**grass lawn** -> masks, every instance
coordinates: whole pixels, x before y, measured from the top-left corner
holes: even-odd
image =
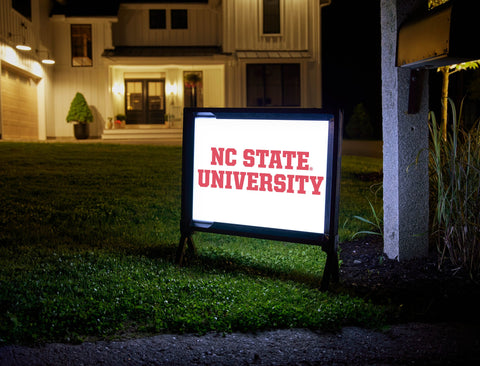
[[[253,331],[263,329],[298,327],[331,329],[346,325],[379,326],[384,319],[386,310],[356,298],[319,292],[325,257],[320,248],[305,245],[200,233],[193,236],[199,255],[180,268],[173,261],[179,239],[181,160],[181,147],[139,145],[36,143],[17,143],[1,142],[0,147],[0,187],[2,198],[0,209],[0,343],[52,341],[76,342],[88,339],[113,338],[162,332]],[[355,232],[370,228],[352,216],[371,217],[369,199],[378,210],[383,202],[371,190],[372,180],[364,178],[381,170],[381,159],[344,156],[342,166],[340,241],[348,240]]]

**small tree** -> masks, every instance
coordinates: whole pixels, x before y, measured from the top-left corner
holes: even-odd
[[[81,93],[77,92],[74,98],[71,103],[70,108],[66,120],[68,122],[77,122],[82,124],[87,123],[91,123],[93,120],[93,115],[84,97]]]
[[[360,103],[355,106],[352,115],[345,127],[345,130],[349,138],[354,139],[371,139],[373,136],[373,128],[370,116],[368,112],[363,103]]]

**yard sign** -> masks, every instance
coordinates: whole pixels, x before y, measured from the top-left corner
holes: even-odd
[[[339,134],[341,122],[340,117],[318,109],[226,109],[186,108],[184,112],[183,156],[182,171],[182,200],[181,239],[177,261],[182,262],[186,243],[194,249],[191,235],[196,231],[202,231],[321,245],[328,255],[324,279],[339,273],[336,252],[338,214],[340,153]]]

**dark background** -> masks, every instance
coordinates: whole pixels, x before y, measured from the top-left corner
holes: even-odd
[[[382,134],[381,121],[381,72],[380,63],[381,59],[380,50],[380,0],[359,1],[343,0],[332,0],[331,4],[322,9],[322,46],[323,104],[325,108],[337,109],[341,107],[344,111],[345,123],[351,118],[354,106],[362,102],[371,118],[371,122],[374,128],[374,138],[381,139]]]
[[[349,0],[332,0],[331,4],[322,9],[322,45],[323,103],[324,107],[335,109],[342,108],[345,116],[344,120],[347,125],[357,104],[363,103],[370,117],[370,121],[374,130],[372,138],[377,139],[382,139],[381,96],[381,39],[380,16],[380,0],[353,1]],[[449,97],[453,100],[458,112],[463,101],[462,121],[467,129],[473,126],[480,115],[480,69],[457,72],[449,77]],[[438,119],[440,115],[441,101],[442,75],[435,69],[427,70],[429,82],[429,110],[434,112]]]

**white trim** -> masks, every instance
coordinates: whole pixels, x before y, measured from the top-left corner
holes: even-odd
[[[69,24],[101,24],[110,22],[111,23],[117,23],[119,18],[115,16],[95,17],[66,17],[63,15],[54,15],[50,17],[50,21],[57,22],[63,22]]]
[[[123,3],[120,5],[120,9],[143,10],[156,10],[167,9],[165,10],[174,9],[205,9],[209,7],[209,4],[195,4],[183,3],[179,2],[178,4],[154,3],[147,3],[141,4],[135,3],[127,4]]]
[[[311,59],[312,57],[311,52],[305,51],[290,51],[286,50],[270,51],[256,51],[254,50],[250,51],[246,50],[244,51],[237,51],[236,54],[239,59],[247,59],[252,60],[257,59],[261,59],[262,63],[266,60],[270,62],[277,59],[281,61],[294,59],[299,60]]]
[[[285,22],[285,16],[284,12],[285,6],[284,1],[286,0],[279,0],[280,12],[280,33],[264,33],[263,30],[263,1],[265,0],[258,0],[258,11],[259,17],[258,15],[259,27],[259,33],[261,38],[280,38],[284,36]]]

